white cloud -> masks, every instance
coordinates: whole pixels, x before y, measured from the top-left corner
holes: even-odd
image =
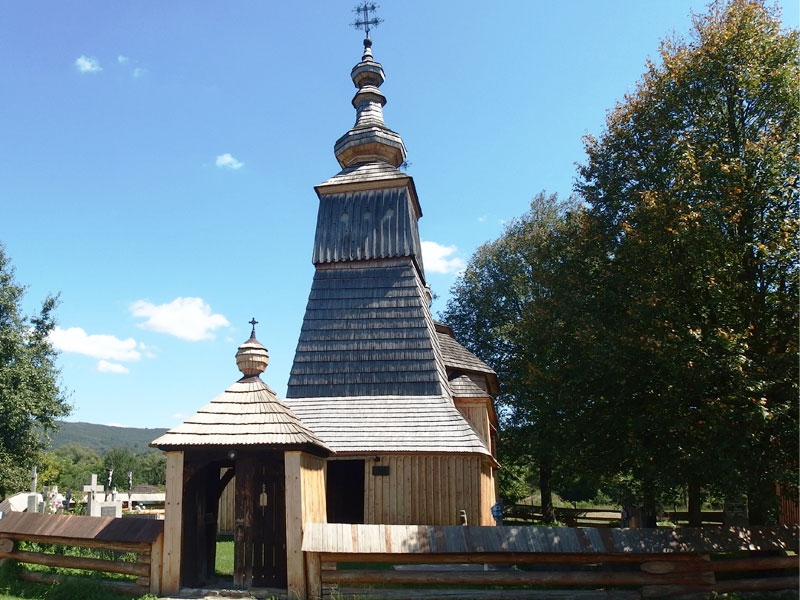
[[[99,63],[97,59],[93,57],[88,57],[83,55],[76,59],[74,64],[78,70],[82,73],[95,73],[103,70]]]
[[[465,264],[463,260],[457,256],[449,257],[457,251],[457,246],[443,246],[434,242],[426,241],[421,242],[422,248],[423,260],[426,271],[434,273],[448,274],[457,272],[465,268]]]
[[[211,307],[200,298],[185,298],[179,297],[167,304],[156,305],[143,300],[136,301],[131,305],[130,309],[134,317],[144,318],[147,320],[137,326],[141,328],[171,335],[187,341],[197,341],[214,338],[213,330],[222,327],[230,326],[228,320],[222,314],[212,314]]]
[[[147,69],[140,67],[135,67],[131,72],[131,77],[134,78],[138,78],[142,77],[147,73]]]
[[[229,153],[225,153],[216,157],[216,166],[220,168],[226,168],[234,170],[237,170],[244,166],[244,163],[239,161]]]
[[[118,63],[120,64],[124,64],[129,62],[129,57],[123,55],[119,55],[117,58]]]
[[[100,360],[97,365],[97,369],[99,372],[121,374],[127,374],[130,372],[128,368],[123,365],[116,363],[112,363],[108,361],[104,360]]]
[[[84,355],[99,359],[109,359],[117,361],[137,361],[143,356],[141,352],[146,349],[144,345],[131,338],[123,340],[111,335],[99,334],[87,334],[82,328],[76,327],[64,329],[57,327],[49,334],[49,339],[55,348],[64,352],[75,353]]]

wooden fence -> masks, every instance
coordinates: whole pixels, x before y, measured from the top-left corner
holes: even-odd
[[[558,522],[571,527],[598,527],[623,526],[621,511],[612,509],[557,507],[553,509],[555,517]],[[504,507],[504,524],[511,525],[539,524],[543,522],[543,515],[541,505],[514,504]],[[703,525],[722,525],[724,521],[724,513],[720,511],[705,511],[701,513]],[[676,525],[683,525],[688,524],[689,516],[687,511],[665,511],[664,518]],[[791,520],[781,524],[792,524]]]
[[[368,588],[370,598],[458,598],[463,600],[498,597],[498,587],[503,587],[502,597],[510,599],[559,597],[554,590],[570,589],[570,597],[603,598],[648,598],[690,593],[798,589],[798,528],[780,527],[758,530],[729,528],[635,529],[546,527],[451,527],[384,525],[306,524],[302,547],[308,568],[308,598],[322,598],[332,593],[351,594]],[[546,591],[530,588],[546,586]]]
[[[51,515],[36,513],[9,513],[0,519],[0,559],[12,559],[24,563],[135,576],[136,580],[131,582],[108,580],[103,580],[104,584],[135,595],[151,594],[158,595],[160,591],[164,521],[132,518],[92,517],[68,515]],[[136,562],[121,562],[115,559],[102,559],[40,551],[21,550],[18,544],[24,541],[60,547],[74,547],[107,550],[122,553],[132,553],[136,555]],[[58,579],[58,575],[24,570],[22,578],[43,582],[51,582]]]
[[[608,526],[614,524],[618,525],[621,518],[621,513],[612,509],[593,509],[558,507],[553,510],[557,521],[571,527],[582,526]],[[517,504],[504,506],[504,524],[511,525],[537,524],[543,521],[542,507],[537,505]]]

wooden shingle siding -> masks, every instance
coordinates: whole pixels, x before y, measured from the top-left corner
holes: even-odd
[[[380,259],[398,257],[414,257],[421,266],[421,250],[417,225],[417,219],[410,196],[405,188],[391,188],[387,189],[368,190],[321,196],[312,261],[315,265],[323,263],[356,260]]]
[[[322,196],[327,188],[335,186],[337,190],[348,189],[362,187],[374,182],[379,182],[383,185],[413,185],[409,176],[388,163],[380,162],[359,162],[342,169],[338,174],[319,185],[315,189]],[[417,207],[417,211],[421,217],[421,212]]]
[[[286,399],[293,412],[335,452],[355,453],[412,452],[465,453],[486,456],[489,451],[466,420],[446,398],[440,397],[371,396],[367,397],[302,398]]]
[[[232,446],[245,445],[304,447],[310,445],[325,449],[324,443],[279,400],[273,391],[258,376],[242,378],[184,422],[153,441],[151,445],[163,449],[204,445]]]
[[[438,337],[446,364],[451,368],[463,371],[469,371],[479,373],[483,373],[496,376],[495,372],[486,364],[456,341],[452,336],[452,332],[447,327],[437,323],[436,325]]]
[[[463,398],[482,398],[488,396],[488,392],[482,388],[467,375],[461,375],[450,378],[450,386],[453,396]]]
[[[447,395],[446,375],[429,310],[422,300],[424,288],[417,270],[408,258],[389,261],[354,263],[325,268],[317,267],[287,390],[287,398],[406,395],[413,396]]]

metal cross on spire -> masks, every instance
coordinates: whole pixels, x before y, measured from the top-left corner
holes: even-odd
[[[372,16],[371,13],[374,13],[380,6],[374,3],[362,2],[353,11],[358,15],[356,19],[351,25],[358,29],[364,28],[366,38],[369,38],[370,27],[376,27],[384,20],[376,16]]]
[[[251,337],[255,337],[255,325],[258,324],[258,320],[257,322],[254,317],[249,322],[252,326]]]

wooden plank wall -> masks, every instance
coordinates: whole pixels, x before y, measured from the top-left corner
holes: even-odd
[[[777,494],[779,505],[779,522],[784,525],[795,525],[800,524],[800,502],[798,502],[798,492],[797,487],[786,487],[778,485],[777,488]]]
[[[483,442],[486,444],[487,448],[491,448],[490,427],[485,400],[473,400],[457,399],[455,402],[456,406],[461,413],[470,424]]]
[[[166,452],[166,494],[162,578],[161,592],[168,595],[177,593],[180,587],[181,548],[182,538],[183,475],[184,455],[182,451]]]
[[[365,522],[376,524],[417,524],[460,525],[459,515],[461,510],[466,511],[468,523],[472,525],[489,525],[493,523],[490,512],[494,497],[494,485],[492,471],[488,460],[479,456],[451,455],[386,455],[378,462],[369,459],[365,460]],[[384,476],[372,475],[373,466],[388,466],[389,474]]]
[[[304,523],[317,522],[326,522],[325,475],[325,459],[297,451],[287,451],[284,456],[285,464],[286,510],[287,591],[291,597],[306,598],[306,577],[304,557],[301,549]]]
[[[235,475],[228,483],[220,496],[218,514],[218,532],[222,534],[228,534],[232,535],[234,531],[235,519]],[[221,470],[220,476],[229,469],[225,468]]]
[[[303,452],[300,464],[303,495],[302,509],[303,513],[303,522],[327,522],[327,516],[325,474],[326,460]]]

